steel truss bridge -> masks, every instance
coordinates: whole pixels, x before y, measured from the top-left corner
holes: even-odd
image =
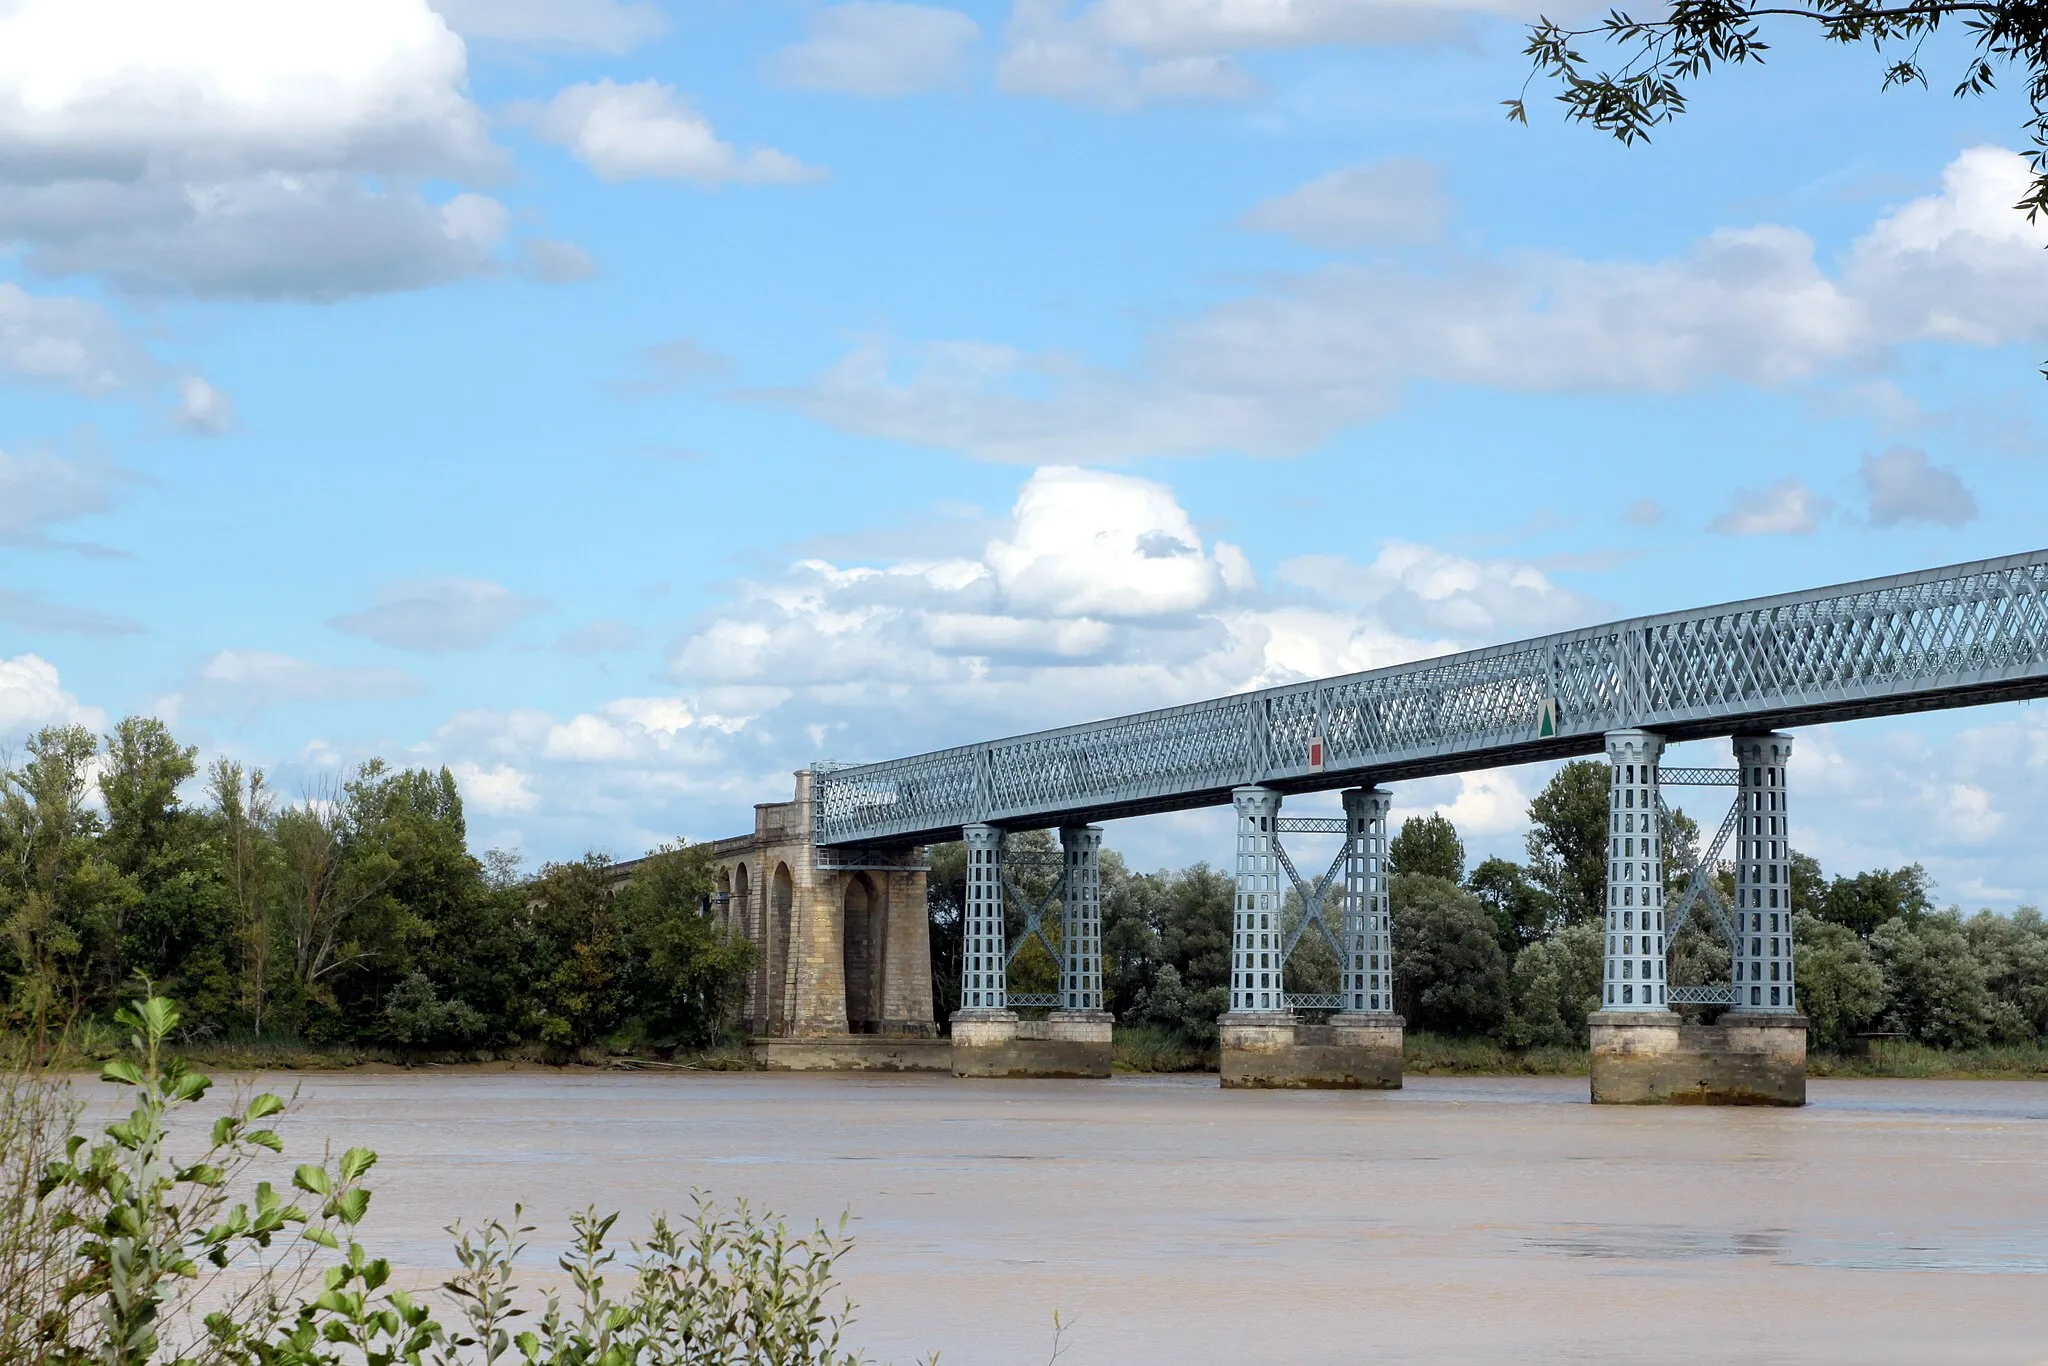
[[[814,836],[819,846],[883,850],[958,838],[964,825],[984,823],[1018,831],[1230,803],[1233,787],[1255,783],[1286,793],[1311,792],[1598,753],[1607,732],[1628,726],[1652,730],[1671,742],[2048,695],[2048,549],[2012,556],[1596,626],[1412,663],[857,766],[820,765],[815,784]]]

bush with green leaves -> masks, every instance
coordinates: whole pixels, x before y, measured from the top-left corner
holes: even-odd
[[[0,1092],[0,1360],[68,1366],[487,1366],[502,1361],[538,1366],[849,1366],[861,1358],[841,1345],[850,1314],[833,1269],[851,1245],[843,1227],[798,1236],[740,1203],[725,1211],[700,1192],[688,1218],[655,1217],[649,1237],[624,1261],[610,1243],[617,1215],[577,1214],[571,1250],[560,1259],[574,1296],[523,1297],[515,1268],[529,1225],[493,1221],[456,1236],[457,1272],[434,1292],[415,1294],[395,1284],[391,1263],[370,1253],[357,1236],[370,1208],[373,1151],[350,1147],[335,1162],[297,1165],[287,1194],[254,1173],[284,1147],[272,1123],[287,1106],[274,1094],[252,1095],[215,1121],[195,1161],[172,1153],[177,1114],[203,1101],[212,1083],[165,1051],[181,1022],[172,1002],[153,995],[119,1012],[131,1051],[106,1065],[102,1078],[129,1089],[133,1105],[95,1141],[76,1130],[80,1110],[46,1073],[15,1070]]]

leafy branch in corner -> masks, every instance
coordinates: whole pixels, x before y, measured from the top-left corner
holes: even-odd
[[[1954,96],[1983,95],[1995,89],[2000,71],[2017,68],[2026,78],[2030,112],[2026,122],[2035,181],[2017,206],[2033,221],[2048,210],[2048,0],[1807,0],[1803,3],[1747,3],[1742,0],[1674,0],[1662,18],[1640,19],[1618,9],[1588,28],[1571,29],[1545,17],[1532,26],[1525,51],[1533,66],[1522,96],[1504,102],[1510,119],[1527,123],[1527,86],[1540,79],[1557,83],[1568,120],[1589,123],[1627,145],[1648,140],[1651,130],[1687,111],[1685,87],[1719,67],[1764,63],[1766,27],[1803,26],[1830,42],[1869,46],[1885,59],[1883,87],[1929,84],[1921,49],[1948,23],[1969,34],[1973,48],[1953,88]],[[1596,43],[1614,51],[1618,65],[1596,69],[1585,54]]]

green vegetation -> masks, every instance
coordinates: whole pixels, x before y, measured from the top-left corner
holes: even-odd
[[[196,1131],[177,1117],[203,1102],[211,1082],[168,1053],[182,1022],[170,1001],[154,996],[118,1011],[130,1048],[101,1074],[134,1097],[129,1113],[93,1138],[77,1130],[79,1107],[49,1073],[17,1069],[0,1078],[0,1360],[64,1366],[322,1366],[351,1362],[468,1366],[510,1359],[528,1366],[721,1366],[763,1362],[847,1366],[861,1358],[841,1345],[851,1315],[833,1270],[852,1245],[842,1226],[799,1235],[740,1204],[724,1210],[699,1193],[693,1212],[678,1221],[659,1215],[624,1263],[610,1241],[617,1216],[587,1211],[572,1218],[573,1240],[559,1262],[572,1293],[539,1297],[521,1291],[517,1264],[530,1228],[514,1217],[456,1233],[457,1273],[434,1292],[412,1293],[393,1285],[390,1265],[359,1241],[373,1198],[365,1179],[378,1157],[363,1147],[293,1169],[288,1193],[255,1176],[258,1164],[284,1148],[273,1124],[287,1106],[273,1094],[240,1099],[213,1123],[197,1159],[172,1154],[173,1135]]]
[[[752,951],[707,917],[711,875],[704,850],[668,845],[622,880],[602,854],[520,875],[512,855],[470,855],[460,795],[449,771],[394,770],[374,760],[287,803],[273,794],[263,773],[224,759],[199,775],[195,750],[180,746],[159,720],[129,717],[105,738],[78,726],[46,728],[27,740],[24,762],[0,775],[0,1021],[40,1059],[68,1029],[77,1051],[104,1058],[112,1047],[105,1021],[135,973],[147,974],[185,1001],[182,1044],[226,1066],[343,1059],[538,1057],[565,1062],[622,1050],[666,1056],[715,1048],[730,1020]],[[193,805],[182,794],[197,785],[205,799]]]

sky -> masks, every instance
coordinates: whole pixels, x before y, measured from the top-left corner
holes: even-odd
[[[1039,0],[978,4],[685,0],[9,0],[0,15],[0,735],[13,755],[37,726],[156,714],[202,753],[260,765],[290,798],[367,759],[451,768],[465,792],[472,843],[540,861],[739,833],[813,759],[871,760],[1598,622],[2037,548],[2048,542],[2048,229],[2021,216],[2023,93],[1950,99],[1961,46],[1930,44],[1931,89],[1883,92],[1876,58],[1784,34],[1766,67],[1717,74],[1681,121],[1633,149],[1562,119],[1539,82],[1526,128],[1502,116],[1524,82],[1534,0]],[[2007,909],[2048,895],[2048,710],[2016,704],[1798,731],[1792,801],[1799,842],[1833,872],[1924,862],[1942,900]],[[1519,854],[1540,766],[1398,785],[1394,817],[1445,810],[1477,856]],[[1227,813],[1117,822],[1108,841],[1144,867],[1228,858]],[[1669,761],[1715,765],[1726,746],[1698,743]]]

